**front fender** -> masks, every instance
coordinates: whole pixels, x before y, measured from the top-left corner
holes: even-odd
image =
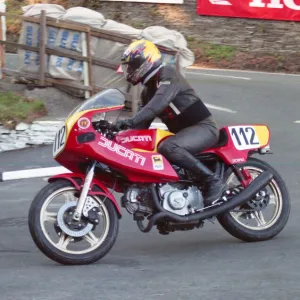
[[[122,214],[118,203],[114,196],[112,195],[105,185],[96,179],[93,179],[92,182],[91,187],[91,191],[87,194],[92,195],[99,195],[104,196],[111,200],[115,207],[117,211],[119,218],[121,218]],[[64,174],[60,174],[50,177],[48,180],[49,183],[55,181],[55,180],[64,179],[70,181],[79,192],[81,189],[82,184],[84,181],[85,177],[83,174],[71,173],[62,173]],[[93,186],[96,186],[102,190],[104,192],[98,191],[93,190]]]

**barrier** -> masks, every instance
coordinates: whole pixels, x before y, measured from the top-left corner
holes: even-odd
[[[13,70],[4,67],[2,70],[4,75],[22,77],[33,82],[37,87],[54,86],[71,91],[76,90],[86,98],[109,87],[97,84],[97,81],[106,74],[108,82],[112,73],[123,80],[123,76],[117,73],[119,64],[109,59],[97,57],[95,42],[100,41],[101,48],[108,40],[114,44],[110,44],[120,48],[125,47],[132,42],[133,38],[128,35],[97,28],[71,20],[50,17],[46,15],[46,10],[41,10],[39,16],[34,17],[8,14],[4,12],[0,12],[0,23],[3,17],[8,18],[22,19],[22,28],[21,37],[18,43],[11,42],[6,40],[1,35],[0,45],[4,47],[9,46],[17,48],[19,56],[23,57],[24,65],[18,70]],[[133,87],[126,82],[126,86],[124,91],[126,99],[126,105],[133,114],[137,112],[140,93],[139,87]],[[157,45],[163,55],[171,56],[175,58],[176,69],[180,70],[179,59],[178,52],[159,45]],[[67,49],[66,44],[70,45],[68,32],[72,34],[71,49]],[[1,55],[1,65],[4,66],[4,56]],[[74,66],[81,71],[73,72],[72,66]],[[61,73],[59,68],[64,64],[65,68]],[[39,37],[34,40],[34,33]],[[112,82],[117,84],[114,76]],[[81,49],[81,54],[77,51]]]

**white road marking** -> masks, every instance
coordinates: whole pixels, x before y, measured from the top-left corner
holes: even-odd
[[[294,120],[294,123],[298,123],[299,125],[300,121],[300,120],[296,120],[295,122]]]
[[[4,172],[2,173],[2,177],[3,181],[15,180],[24,179],[35,178],[51,176],[56,175],[62,173],[71,173],[69,170],[61,166],[57,166],[59,167],[38,168],[37,169],[23,170]]]
[[[225,78],[237,79],[244,80],[252,80],[251,78],[247,77],[231,76],[227,75],[215,74],[206,73],[198,72],[186,72],[186,74],[190,75],[190,74],[194,75],[198,75],[203,76],[201,75],[208,76],[218,77]]]
[[[274,72],[255,71],[251,70],[247,70],[231,69],[221,69],[197,67],[188,67],[187,70],[196,70],[211,71],[228,72],[247,73],[251,75],[252,74],[257,74],[270,75],[289,76],[299,77],[300,75],[300,74],[285,73],[279,72],[278,73]],[[190,72],[188,71],[185,73],[189,74]]]
[[[232,110],[228,108],[217,106],[216,106],[212,104],[205,103],[205,105],[209,108],[217,110],[224,111],[230,113],[236,113],[237,111]]]
[[[4,203],[9,203],[9,204],[21,202],[25,202],[32,201],[32,199],[25,198],[13,199],[9,198],[11,199],[1,199],[1,204]]]

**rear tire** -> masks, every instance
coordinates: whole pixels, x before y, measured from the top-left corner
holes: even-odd
[[[87,253],[81,254],[73,254],[67,253],[58,249],[50,242],[43,232],[40,220],[41,210],[47,198],[59,190],[64,188],[73,187],[71,182],[64,180],[59,180],[48,184],[36,195],[30,207],[28,218],[29,231],[34,242],[41,252],[54,261],[64,265],[81,265],[94,263],[105,256],[112,248],[117,238],[119,227],[119,219],[115,208],[113,204],[110,200],[105,201],[103,205],[104,205],[109,217],[109,227],[107,235],[104,241],[100,245],[99,247]]]
[[[254,242],[265,241],[271,239],[280,233],[284,228],[289,218],[290,212],[290,198],[288,190],[285,183],[278,172],[271,166],[267,163],[258,159],[252,157],[244,164],[240,167],[260,169],[261,171],[268,170],[272,172],[274,177],[271,183],[275,182],[279,190],[278,192],[281,194],[281,208],[279,212],[279,216],[274,224],[268,228],[259,230],[254,230],[246,227],[242,225],[234,218],[230,212],[228,212],[218,216],[217,218],[222,227],[230,234],[236,238],[248,242]],[[232,176],[233,172],[230,168],[225,174],[224,179],[226,184],[230,176]]]

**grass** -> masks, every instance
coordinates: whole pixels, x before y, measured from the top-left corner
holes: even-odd
[[[225,45],[207,44],[202,46],[203,52],[204,50],[204,55],[208,57],[209,58],[217,60],[225,59],[230,60],[233,58],[236,53],[236,49],[234,47]]]
[[[220,45],[211,43],[203,42],[198,40],[193,37],[187,36],[189,37],[186,38],[188,42],[188,46],[195,54],[200,53],[201,57],[215,61],[224,60],[232,60],[233,58],[237,53],[238,52],[236,48],[232,46],[226,45]]]
[[[46,110],[43,101],[26,98],[15,93],[11,92],[0,92],[0,121],[5,127],[9,127],[14,126],[13,127],[21,121],[26,122],[32,122],[36,118],[42,116],[46,114]]]

